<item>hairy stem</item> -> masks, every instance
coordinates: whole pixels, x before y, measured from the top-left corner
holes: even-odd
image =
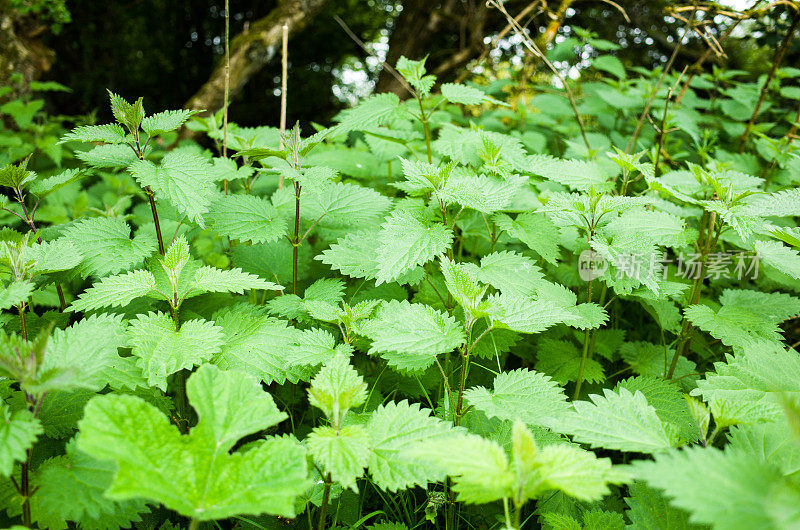
[[[281,99],[280,120],[279,124],[280,132],[280,149],[283,150],[283,137],[286,129],[287,109],[288,73],[288,25],[284,24],[282,27],[282,45],[281,64],[282,68],[281,87]],[[282,189],[284,185],[284,178],[282,174],[279,177],[278,189]]]
[[[420,109],[420,119],[422,123],[425,136],[428,163],[432,163],[432,158],[431,135],[430,128],[428,122],[428,116],[426,116],[421,96],[417,95],[417,99]],[[445,220],[445,225],[447,224]]]
[[[292,280],[292,293],[297,295],[298,260],[299,256],[299,247],[301,242],[300,237],[300,203],[301,187],[299,183],[295,181],[294,183],[296,200],[295,205],[294,236],[293,243],[293,257]]]
[[[20,327],[22,338],[27,341],[28,337],[26,321],[25,314],[25,303],[23,303],[18,306],[18,310],[20,318]]]
[[[322,502],[320,508],[319,518],[318,525],[318,530],[325,530],[326,528],[325,524],[327,517],[327,511],[329,502],[330,494],[332,483],[332,478],[330,473],[328,473],[324,480],[324,486]]]
[[[147,187],[145,191],[148,197],[149,202],[153,219],[154,220],[155,228],[158,244],[159,253],[163,256],[165,253],[165,248],[160,225],[158,214],[154,198],[154,194],[151,188]]]
[[[698,274],[694,281],[690,292],[689,305],[696,305],[699,301],[701,295],[703,282],[706,273],[707,265],[707,257],[714,246],[719,236],[719,230],[715,231],[716,219],[716,212],[710,212],[707,219],[709,219],[707,228],[701,235],[702,240],[700,262],[700,269]],[[693,328],[692,324],[684,317],[673,357],[668,370],[665,375],[665,379],[671,380],[677,367],[678,360],[687,354],[690,345]]]
[[[573,397],[573,400],[578,400],[584,377],[585,368],[588,357],[589,347],[591,336],[590,330],[588,328],[584,334],[583,346],[576,385]],[[592,297],[593,278],[591,278],[588,284],[587,293],[587,303],[591,303]]]
[[[229,29],[230,15],[229,0],[225,0],[225,60],[224,83],[223,106],[223,139],[222,154],[224,158],[227,158],[227,141],[228,119],[229,88],[230,86],[230,42]],[[229,189],[227,177],[223,182],[224,192],[227,196]]]
[[[199,521],[196,517],[191,519],[188,529],[191,530],[197,530],[199,527]]]

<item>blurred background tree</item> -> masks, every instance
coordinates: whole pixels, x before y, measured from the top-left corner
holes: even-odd
[[[51,112],[78,115],[97,111],[99,119],[107,120],[106,87],[131,99],[142,94],[149,109],[182,108],[209,81],[224,52],[224,0],[112,0],[101,3],[91,0],[0,0],[0,85],[13,72],[22,72],[25,83],[33,79],[53,79],[72,88],[72,92],[49,94]],[[404,91],[380,64],[383,59],[392,65],[402,54],[415,59],[428,54],[430,68],[443,82],[455,78],[469,67],[491,72],[494,67],[521,64],[522,50],[507,34],[490,55],[485,52],[507,22],[482,0],[230,0],[231,38],[257,30],[270,15],[292,3],[296,9],[310,8],[305,27],[292,32],[290,46],[289,122],[326,121],[354,98],[374,90]],[[526,1],[508,0],[505,7],[535,34],[554,36],[550,53],[564,67],[581,61],[572,51],[580,28],[620,46],[615,55],[627,66],[650,68],[663,64],[674,49],[684,25],[669,15],[669,9],[685,3],[666,0],[609,2],[597,0]],[[241,90],[231,98],[230,119],[244,125],[277,124],[280,101],[280,61],[275,49],[268,46],[244,54],[256,64]],[[742,68],[757,76],[769,67],[769,56],[790,25],[786,7],[777,6],[766,16],[750,22],[725,43],[726,58],[709,60],[704,68],[722,60],[731,68]],[[708,46],[695,35],[682,47],[675,68],[693,63]],[[784,65],[800,64],[800,43],[796,38],[784,60]],[[718,36],[731,21],[727,17],[705,16]],[[348,35],[340,21],[365,44],[366,50]],[[740,8],[754,4],[730,0]]]

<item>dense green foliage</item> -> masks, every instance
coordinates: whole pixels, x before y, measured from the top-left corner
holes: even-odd
[[[684,93],[677,75],[627,70],[612,55],[599,55],[576,83],[578,121],[568,100],[551,85],[529,86],[521,97],[506,80],[483,85],[444,84],[436,89],[423,61],[403,59],[396,65],[415,92],[406,102],[391,94],[372,95],[314,134],[237,126],[185,110],[157,112],[110,92],[114,123],[78,126],[60,137],[63,159],[36,143],[45,135],[15,129],[6,136],[39,147],[31,159],[9,155],[0,182],[10,193],[2,211],[0,322],[0,502],[6,522],[47,528],[220,527],[515,528],[795,528],[800,524],[797,458],[800,452],[800,363],[788,322],[800,314],[800,161],[792,146],[800,69],[780,68],[755,116],[763,81],[739,82],[742,72],[718,70],[694,77]],[[214,149],[176,139],[181,125],[203,132]],[[594,49],[614,47],[595,38]]]

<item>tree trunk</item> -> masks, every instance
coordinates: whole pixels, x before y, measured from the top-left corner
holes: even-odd
[[[284,0],[266,16],[252,23],[249,28],[233,39],[230,44],[230,93],[231,97],[238,93],[254,75],[280,51],[283,24],[288,24],[290,39],[301,32],[329,0]],[[225,64],[223,59],[215,68],[209,79],[189,101],[185,104],[185,108],[213,111],[219,110],[224,104]]]
[[[36,23],[32,20],[17,20],[8,10],[4,13],[0,9],[0,86],[6,86],[11,85],[10,80],[12,74],[19,74],[22,78],[20,83],[16,85],[11,97],[21,95],[26,92],[31,81],[38,79],[43,73],[50,69],[54,58],[54,52],[43,45],[38,38],[46,28]]]

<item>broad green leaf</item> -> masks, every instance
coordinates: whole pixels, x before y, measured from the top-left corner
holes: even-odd
[[[8,309],[27,301],[35,287],[33,283],[25,280],[19,280],[3,286],[0,292],[0,310]]]
[[[0,476],[9,476],[12,472],[15,463],[26,460],[26,451],[32,447],[42,430],[39,420],[34,417],[33,413],[26,409],[13,412],[0,400]]]
[[[220,197],[211,204],[206,218],[211,229],[220,234],[241,242],[268,243],[278,240],[286,231],[287,227],[286,220],[280,217],[274,206],[267,200],[251,195],[225,195]]]
[[[734,451],[721,451],[715,448],[692,447],[679,451],[671,451],[656,455],[655,461],[638,461],[634,468],[635,478],[645,480],[650,486],[664,490],[672,505],[689,511],[691,523],[703,523],[712,525],[716,528],[792,528],[800,524],[800,513],[797,507],[800,502],[800,494],[795,485],[785,478],[775,465],[757,460],[746,454]]]
[[[437,355],[449,352],[462,345],[465,339],[465,332],[462,326],[451,316],[425,305],[393,300],[385,303],[377,310],[375,316],[363,326],[366,334],[373,341],[369,353],[379,353],[393,366],[405,371],[423,371],[433,364]]]
[[[492,306],[491,314],[495,327],[499,326],[523,333],[539,333],[557,324],[571,320],[575,317],[566,309],[558,306],[552,302],[521,297],[503,293],[488,298]]]
[[[726,345],[743,347],[764,342],[776,343],[781,340],[778,326],[772,321],[765,317],[763,313],[752,311],[749,306],[729,305],[724,305],[716,312],[708,306],[700,304],[687,307],[684,311],[684,315],[692,324],[718,338]]]
[[[536,284],[544,278],[541,270],[532,259],[510,251],[491,253],[482,257],[480,263],[480,270],[476,273],[479,281],[493,286],[505,294],[527,297],[532,297],[536,295]]]
[[[288,380],[293,383],[310,376],[309,370],[296,366],[288,358],[293,357],[300,332],[294,328],[289,327],[287,322],[269,317],[262,308],[243,304],[221,309],[215,315],[215,324],[223,329],[223,341],[220,351],[210,361],[224,369],[237,369],[248,373],[267,383],[275,382],[282,384]]]
[[[424,264],[445,252],[451,245],[453,234],[451,229],[438,223],[429,223],[422,220],[410,211],[401,209],[393,211],[382,226],[378,236],[380,243],[377,249],[377,258],[378,272],[376,276],[378,285],[396,280],[416,267]]]
[[[196,110],[181,109],[179,110],[164,111],[145,117],[141,123],[141,128],[151,136],[163,134],[167,132],[173,131],[179,128],[192,116],[198,113]]]
[[[119,354],[119,349],[126,346],[125,326],[121,316],[102,314],[88,317],[63,330],[56,329],[49,341],[41,370],[53,372],[60,371],[67,373],[59,389],[84,388],[99,391],[108,385],[115,389],[145,387],[145,380],[132,357],[124,357]]]
[[[562,384],[578,381],[582,359],[581,352],[572,342],[545,338],[539,341],[536,354],[537,360],[536,369]],[[602,365],[595,359],[586,359],[582,376],[584,381],[591,383],[605,381],[605,374]]]
[[[608,176],[598,163],[574,159],[560,159],[547,155],[533,155],[528,158],[528,170],[532,173],[574,189],[586,192],[593,190],[599,192],[612,190],[612,182],[608,180]]]
[[[312,380],[308,393],[310,404],[322,410],[335,428],[341,426],[343,418],[349,409],[362,405],[367,398],[367,386],[363,379],[350,364],[348,355],[337,355],[324,365]]]
[[[31,184],[29,191],[41,199],[46,197],[52,193],[82,178],[86,174],[77,169],[66,169],[60,173],[44,179],[38,179]]]
[[[110,144],[115,144],[124,143],[126,134],[124,130],[120,125],[114,124],[105,124],[103,125],[97,125],[81,126],[77,127],[68,133],[63,135],[59,143],[71,141],[89,142],[100,142]]]
[[[151,294],[155,288],[155,278],[151,272],[144,270],[138,270],[118,275],[106,277],[95,283],[75,300],[70,307],[72,311],[85,311],[107,307],[124,307],[135,299]]]
[[[266,513],[291,517],[295,515],[295,499],[309,486],[304,449],[292,437],[269,438],[256,441],[244,452],[236,451],[229,453],[236,439],[269,428],[286,415],[277,412],[271,397],[263,392],[258,381],[240,372],[221,372],[215,366],[205,365],[187,380],[187,393],[200,418],[198,425],[187,435],[181,435],[163,414],[140,398],[112,394],[94,397],[89,403],[80,424],[79,449],[98,460],[115,462],[118,470],[105,496],[117,500],[141,498],[159,502],[185,516],[205,520],[221,519],[240,514]]]
[[[424,486],[429,483],[444,479],[443,473],[433,469],[416,459],[403,453],[407,448],[418,442],[434,443],[438,440],[447,439],[454,432],[450,424],[430,415],[432,411],[420,409],[420,404],[410,404],[406,401],[378,406],[372,414],[365,428],[369,434],[371,449],[368,468],[373,480],[378,487],[393,492],[415,486]]]
[[[492,390],[480,386],[469,389],[464,393],[465,400],[477,409],[483,411],[487,416],[508,420],[522,420],[525,424],[547,426],[567,411],[569,407],[562,389],[546,375],[526,369],[518,369],[499,374],[495,377]]]
[[[339,123],[335,128],[336,131],[346,132],[354,130],[362,130],[383,124],[398,112],[400,101],[396,94],[390,93],[382,93],[373,95],[363,100],[354,108],[343,111],[338,117]]]
[[[757,241],[754,245],[755,250],[758,254],[760,262],[770,266],[790,276],[795,279],[800,279],[800,254],[799,252],[776,241]]]
[[[180,151],[170,151],[163,158],[158,166],[147,160],[139,160],[130,165],[129,170],[133,177],[144,187],[148,187],[154,191],[157,198],[162,198],[170,202],[179,211],[201,227],[205,226],[203,215],[207,213],[210,205],[216,193],[211,169],[211,165],[207,159],[201,156]]]
[[[672,506],[661,490],[648,487],[643,482],[635,481],[628,486],[630,496],[624,499],[629,508],[626,513],[631,522],[630,529],[635,530],[702,530],[702,526],[689,523],[689,514],[683,510]]]
[[[97,529],[130,527],[131,523],[141,521],[140,513],[149,511],[145,501],[136,498],[117,502],[103,495],[112,482],[116,469],[114,462],[98,460],[78,450],[75,441],[67,443],[65,455],[46,460],[37,471],[37,498],[39,506],[46,512],[54,514],[64,521],[72,521],[80,524],[82,528]]]
[[[83,258],[77,270],[85,277],[92,276],[101,277],[127,270],[132,267],[138,265],[158,248],[155,238],[146,233],[139,233],[131,240],[130,235],[130,225],[119,218],[96,217],[79,220],[64,231],[64,237],[74,245]]]
[[[455,83],[446,83],[441,85],[441,90],[442,94],[449,102],[454,103],[468,105],[478,105],[484,102],[497,102],[497,100],[487,96],[483,91],[477,88]]]
[[[548,218],[540,214],[530,212],[518,215],[514,220],[507,215],[499,214],[494,217],[494,221],[500,229],[506,231],[510,237],[518,239],[550,263],[556,264],[560,256],[559,247],[559,232],[555,224]]]
[[[700,431],[693,418],[686,400],[678,387],[666,381],[661,377],[633,377],[617,383],[615,390],[624,388],[632,392],[639,391],[646,397],[647,403],[655,409],[656,413],[662,422],[669,423],[677,427],[682,440],[693,442],[697,441]]]
[[[229,292],[241,294],[246,290],[254,289],[273,290],[283,290],[281,286],[264,280],[255,275],[245,272],[238,268],[225,270],[209,266],[203,266],[196,271],[186,297],[192,297],[203,293],[224,292]]]
[[[321,465],[323,469],[331,474],[334,480],[340,483],[343,488],[348,488],[358,492],[356,479],[362,476],[365,468],[369,462],[369,437],[364,428],[358,425],[344,426],[338,431],[331,427],[316,427],[309,435],[306,442],[309,451]]]
[[[322,226],[360,226],[372,224],[390,208],[391,200],[374,190],[370,188],[347,183],[330,182],[320,187],[313,187],[306,192],[305,187],[301,203],[301,216],[312,223],[318,220]]]
[[[708,373],[705,378],[697,382],[697,389],[690,393],[701,397],[709,403],[717,424],[753,423],[763,421],[773,421],[782,417],[783,413],[779,400],[779,394],[800,395],[800,355],[794,350],[786,350],[782,348],[754,346],[734,355],[726,355],[726,362],[714,362],[715,373]]]
[[[146,315],[138,315],[135,320],[130,321],[127,331],[132,354],[137,358],[137,362],[150,385],[166,390],[168,376],[182,369],[189,369],[210,359],[219,352],[223,343],[223,334],[221,328],[203,320],[193,320],[182,323],[180,329],[176,331],[174,322],[168,314],[151,312]]]
[[[644,394],[637,390],[633,393],[624,388],[619,388],[616,392],[603,388],[603,395],[590,395],[591,402],[585,401],[573,401],[574,412],[563,416],[551,427],[558,432],[572,435],[574,440],[596,447],[630,452],[653,453],[664,451],[678,444],[677,427],[666,424],[659,418],[655,409],[648,403]]]

